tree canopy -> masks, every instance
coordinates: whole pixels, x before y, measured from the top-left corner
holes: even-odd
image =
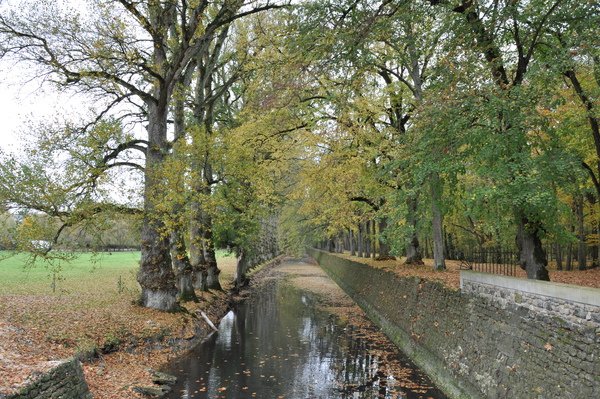
[[[600,108],[600,5],[572,0],[500,1],[414,1],[318,0],[301,2],[226,0],[215,1],[89,0],[80,4],[22,0],[3,3],[0,14],[0,57],[31,68],[33,76],[58,91],[73,90],[88,98],[93,111],[74,120],[42,123],[23,129],[28,143],[20,153],[3,153],[0,162],[0,200],[11,232],[2,235],[2,245],[48,257],[59,255],[53,248],[81,231],[108,232],[123,214],[138,228],[142,257],[139,278],[143,305],[172,311],[178,299],[194,299],[194,288],[219,289],[215,246],[233,248],[240,258],[239,273],[281,250],[296,253],[320,242],[381,257],[406,256],[406,263],[421,264],[424,256],[433,256],[435,269],[444,269],[446,258],[491,247],[513,249],[530,278],[547,279],[548,249],[562,268],[563,253],[573,254],[584,269],[589,255],[597,265],[600,228]],[[31,244],[43,239],[50,247]]]

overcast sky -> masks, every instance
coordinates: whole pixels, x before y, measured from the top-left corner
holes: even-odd
[[[23,140],[23,136],[27,134],[29,122],[37,122],[54,119],[59,115],[69,116],[78,113],[87,113],[91,104],[84,97],[58,93],[49,86],[41,88],[39,80],[27,83],[27,73],[0,59],[0,150],[9,152],[18,151]],[[107,184],[112,184],[114,188],[111,192],[111,199],[121,203],[127,203],[139,201],[141,183],[138,175],[133,175],[125,170],[115,170],[113,176]],[[142,129],[141,123],[136,130]]]
[[[34,93],[26,93],[31,92],[30,88],[23,87],[17,83],[14,74],[13,77],[7,67],[6,63],[0,62],[0,138],[1,136],[0,146],[5,149],[18,143],[17,132],[22,121],[26,120],[26,115],[36,108],[35,102],[40,102],[40,96]]]
[[[39,81],[27,82],[27,76],[11,63],[0,60],[0,148],[5,149],[11,149],[18,146],[22,135],[27,134],[27,125],[30,120],[39,121],[53,117],[60,113],[64,114],[77,107],[69,96],[60,96],[50,88],[41,89]]]
[[[59,96],[57,92],[48,87],[41,90],[39,80],[27,83],[31,78],[33,74],[28,66],[4,59],[0,59],[0,149],[16,148],[19,144],[21,135],[27,133],[26,125],[31,119],[40,121],[48,118],[52,118],[59,114],[68,114],[86,109],[85,104],[81,99],[74,99],[70,96],[66,95]],[[20,0],[0,0],[0,11],[20,6]],[[81,10],[85,7],[85,2],[81,0],[54,0]]]

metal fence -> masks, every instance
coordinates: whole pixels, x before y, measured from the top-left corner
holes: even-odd
[[[469,252],[459,257],[460,265],[460,269],[511,276],[516,276],[517,266],[518,268],[519,257],[517,253],[512,251],[504,250],[497,248]]]

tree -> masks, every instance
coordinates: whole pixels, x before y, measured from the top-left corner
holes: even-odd
[[[173,93],[188,64],[203,51],[219,31],[241,17],[274,7],[268,0],[264,3],[225,0],[217,2],[201,1],[190,3],[183,1],[156,2],[152,1],[134,2],[120,0],[92,2],[88,4],[97,18],[85,18],[74,10],[47,3],[43,5],[23,3],[0,16],[0,33],[3,45],[0,53],[3,57],[10,55],[39,67],[45,78],[64,87],[73,86],[90,93],[104,96],[108,105],[99,115],[106,115],[116,104],[126,101],[134,102],[147,124],[144,177],[144,219],[141,232],[142,258],[138,280],[142,288],[141,305],[164,310],[173,310],[176,306],[176,291],[171,263],[169,236],[164,230],[164,223],[156,208],[162,197],[159,175],[170,149],[167,133],[168,115]],[[134,144],[120,143],[124,151]]]
[[[141,210],[132,203],[122,203],[111,197],[103,185],[103,180],[110,171],[118,166],[125,166],[136,170],[142,167],[130,158],[133,147],[128,151],[120,151],[120,157],[114,156],[116,141],[133,143],[129,136],[123,132],[118,123],[110,122],[98,123],[85,137],[72,130],[56,130],[44,125],[30,128],[31,142],[23,145],[19,154],[0,154],[0,200],[5,208],[14,214],[23,216],[36,215],[51,222],[41,229],[39,224],[20,224],[16,248],[46,257],[56,256],[61,257],[61,253],[49,254],[53,247],[61,244],[61,237],[77,230],[94,228],[100,234],[110,227],[104,221],[116,214],[133,216],[141,214]],[[40,248],[31,245],[31,240],[45,240],[49,245]]]
[[[9,212],[3,212],[0,216],[0,250],[14,250],[16,247],[16,231],[17,223],[13,215]]]
[[[504,161],[514,165],[508,176],[508,182],[518,193],[518,202],[514,202],[514,213],[517,224],[517,243],[520,253],[520,264],[527,272],[529,278],[548,280],[547,261],[541,240],[544,230],[542,213],[537,201],[547,194],[530,173],[532,163],[536,161],[528,151],[527,139],[528,128],[522,111],[516,107],[520,102],[532,104],[523,97],[528,92],[525,83],[529,75],[544,38],[548,36],[550,27],[556,24],[566,22],[573,3],[559,1],[538,1],[533,9],[525,2],[513,2],[502,4],[491,2],[467,1],[453,5],[445,1],[430,1],[435,5],[445,4],[451,12],[461,15],[465,44],[472,41],[488,68],[487,76],[482,76],[492,81],[497,91],[492,94],[495,100],[496,121],[493,135],[507,139],[504,151],[506,155]],[[530,192],[539,188],[540,192]]]

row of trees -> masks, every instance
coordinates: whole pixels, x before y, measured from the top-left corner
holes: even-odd
[[[444,269],[449,236],[454,246],[515,245],[529,278],[548,279],[544,242],[556,243],[558,249],[576,244],[597,236],[600,192],[600,136],[598,120],[600,12],[596,3],[571,0],[499,1],[419,1],[313,0],[291,5],[273,0],[165,1],[96,0],[37,4],[16,0],[4,3],[0,16],[0,55],[29,66],[34,75],[62,90],[75,90],[94,102],[94,110],[85,119],[28,128],[29,144],[21,155],[4,154],[0,166],[0,197],[5,206],[45,215],[59,226],[43,238],[57,243],[64,231],[111,214],[131,214],[140,217],[142,258],[139,277],[143,305],[167,310],[175,307],[176,297],[193,300],[195,288],[219,288],[214,244],[237,247],[245,271],[247,259],[264,259],[258,248],[272,255],[272,230],[277,223],[281,247],[290,251],[347,234],[355,238],[375,235],[380,256],[407,255],[407,263],[422,263],[422,243],[431,241],[436,269]],[[141,123],[146,131],[133,133]]]
[[[63,251],[99,251],[134,250],[139,247],[139,218],[128,215],[106,215],[100,220],[88,221],[72,228],[65,228],[53,248]],[[60,222],[43,214],[36,214],[20,215],[7,212],[0,214],[0,250],[14,251],[21,249],[32,249],[49,246],[50,242],[44,239],[50,236],[60,227]]]
[[[33,213],[51,220],[43,230],[37,225],[21,223],[19,229],[29,231],[18,247],[45,256],[61,256],[47,247],[40,251],[32,242],[43,239],[56,245],[68,231],[92,224],[97,228],[107,227],[107,215],[134,215],[140,218],[141,263],[138,279],[142,289],[141,304],[166,311],[176,308],[176,299],[195,299],[194,289],[220,289],[214,244],[232,246],[244,260],[252,254],[264,220],[271,218],[278,200],[275,189],[286,173],[282,152],[288,146],[286,132],[297,129],[296,116],[276,104],[283,99],[277,91],[276,58],[265,31],[270,23],[264,12],[284,5],[270,0],[170,1],[91,0],[86,2],[8,2],[0,14],[0,54],[6,59],[30,66],[37,78],[44,79],[58,90],[83,94],[95,107],[85,119],[27,127],[28,142],[20,154],[4,154],[0,167],[0,199],[12,212]],[[141,123],[146,132],[134,133]]]
[[[314,242],[344,240],[344,235],[360,236],[365,231],[377,238],[384,258],[390,246],[394,255],[405,255],[407,263],[422,263],[422,242],[432,240],[435,269],[444,269],[449,235],[454,248],[468,249],[498,246],[517,249],[521,264],[530,278],[548,280],[546,247],[553,248],[557,259],[577,256],[584,269],[588,251],[596,265],[598,260],[600,148],[599,120],[600,70],[599,35],[600,7],[593,2],[563,1],[439,1],[393,2],[330,1],[313,3],[313,12],[305,20],[310,45],[308,52],[323,63],[316,78],[321,98],[315,131],[319,138],[300,179],[303,183],[295,196],[299,220],[307,220]]]

